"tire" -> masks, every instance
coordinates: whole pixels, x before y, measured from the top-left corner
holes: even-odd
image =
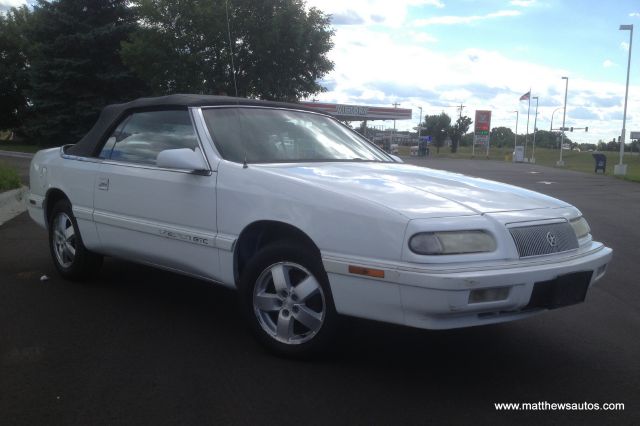
[[[261,343],[269,350],[279,355],[298,358],[310,357],[328,351],[337,327],[338,317],[333,301],[327,276],[318,254],[301,245],[289,242],[277,242],[260,250],[248,262],[241,276],[239,284],[239,294],[242,311],[251,329]]]
[[[57,202],[54,206],[51,213],[49,225],[49,246],[52,259],[57,270],[64,278],[74,281],[84,280],[96,274],[102,265],[103,257],[86,249],[83,243],[76,220],[73,214],[69,201],[65,199]]]

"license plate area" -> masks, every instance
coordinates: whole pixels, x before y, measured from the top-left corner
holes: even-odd
[[[584,271],[560,276],[552,280],[535,283],[531,296],[530,301],[526,308],[541,308],[552,309],[584,302],[592,275],[592,271]]]

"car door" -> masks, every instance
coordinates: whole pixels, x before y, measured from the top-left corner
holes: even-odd
[[[94,218],[103,253],[176,270],[216,280],[219,272],[218,252],[215,246],[216,226],[216,173],[211,170],[193,125],[189,110],[144,111],[132,113],[123,119],[106,141],[100,156],[103,160],[97,176],[94,191]],[[206,169],[199,171],[163,168],[156,165],[156,158],[163,150],[191,148],[201,156]]]

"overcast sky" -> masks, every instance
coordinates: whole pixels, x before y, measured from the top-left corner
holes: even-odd
[[[576,142],[596,142],[600,139],[609,140],[621,132],[628,51],[629,31],[619,31],[619,24],[635,24],[636,36],[640,28],[640,2],[621,0],[554,1],[550,0],[456,0],[308,0],[308,3],[332,15],[335,47],[330,56],[335,63],[335,70],[323,80],[329,91],[315,97],[323,101],[387,106],[395,102],[414,110],[413,123],[398,122],[398,127],[416,126],[419,115],[417,107],[422,106],[425,114],[436,114],[444,111],[453,116],[458,111],[450,105],[464,103],[464,113],[473,118],[475,109],[489,109],[493,111],[492,127],[501,126],[515,128],[516,108],[520,111],[519,133],[526,129],[527,103],[518,99],[531,88],[532,96],[539,96],[538,128],[548,130],[553,110],[563,105],[565,86],[562,76],[569,76],[566,127],[589,127],[589,133],[575,132],[568,136]],[[640,41],[636,40],[633,46],[626,130],[640,130]],[[561,126],[562,113],[562,108],[554,114],[554,128]],[[532,100],[530,132],[533,128],[535,101]]]
[[[335,62],[335,70],[322,81],[329,91],[315,97],[323,101],[380,106],[388,106],[395,102],[414,111],[412,122],[397,122],[398,128],[409,128],[418,124],[418,106],[422,106],[425,114],[436,114],[444,111],[454,117],[458,112],[452,105],[464,103],[464,113],[473,118],[475,109],[493,110],[492,126],[515,127],[515,109],[520,111],[519,134],[526,128],[527,102],[518,99],[531,88],[532,96],[539,96],[538,129],[549,129],[552,112],[563,105],[565,86],[561,76],[569,76],[566,127],[589,127],[589,133],[575,132],[569,135],[573,141],[584,142],[607,141],[621,133],[629,33],[618,29],[620,24],[634,24],[636,32],[640,31],[640,2],[628,0],[587,0],[581,1],[525,0],[307,0],[308,4],[332,15],[335,46],[329,57]],[[635,41],[631,66],[627,130],[640,130],[640,40]],[[0,9],[25,4],[25,0],[0,0]],[[560,126],[563,114],[561,109],[554,114],[554,128]],[[532,101],[530,132],[533,128],[535,101]]]

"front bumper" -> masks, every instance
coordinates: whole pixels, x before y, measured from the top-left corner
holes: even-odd
[[[532,259],[489,264],[473,267],[466,265],[433,267],[408,263],[389,263],[323,253],[323,262],[327,272],[336,309],[341,314],[428,329],[443,329],[464,327],[508,321],[526,317],[546,309],[534,304],[530,305],[534,284],[548,282],[569,274],[580,272],[590,272],[589,287],[602,277],[612,256],[612,250],[598,242],[591,242],[589,246],[572,255],[559,256],[548,256]],[[384,278],[375,278],[349,273],[349,265],[384,271]],[[499,300],[479,301],[478,294],[496,294]],[[481,289],[493,289],[484,293]]]
[[[37,224],[46,229],[47,227],[44,209],[43,202],[44,204],[44,197],[30,192],[27,198],[27,208],[29,215]]]

